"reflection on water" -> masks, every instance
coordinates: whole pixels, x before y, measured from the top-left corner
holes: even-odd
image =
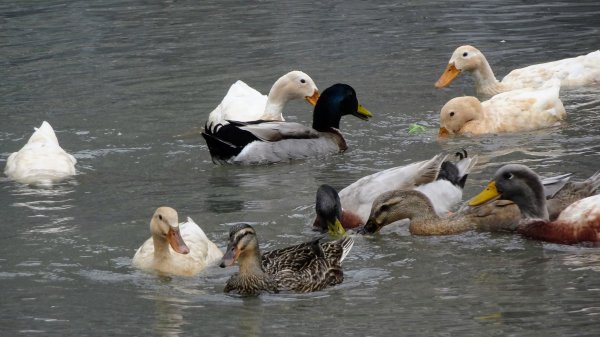
[[[56,129],[61,146],[76,156],[78,173],[73,179],[49,188],[29,187],[0,178],[0,207],[2,214],[0,245],[1,314],[3,334],[94,335],[343,335],[354,336],[398,334],[398,327],[412,335],[479,335],[535,335],[549,331],[557,335],[594,335],[598,312],[596,272],[600,270],[597,247],[542,244],[509,234],[471,233],[446,237],[412,237],[403,221],[372,237],[359,237],[345,263],[345,283],[314,294],[273,294],[251,299],[223,295],[223,285],[236,268],[208,268],[195,278],[162,278],[135,270],[130,264],[136,248],[148,237],[148,218],[159,205],[176,207],[182,217],[191,216],[220,248],[225,248],[229,225],[243,221],[256,225],[263,251],[299,243],[316,235],[310,229],[317,186],[326,182],[339,189],[370,173],[465,148],[480,159],[465,188],[466,198],[479,191],[503,162],[526,163],[544,176],[570,172],[582,180],[600,168],[600,104],[598,87],[561,93],[568,116],[565,125],[519,134],[436,140],[439,108],[454,96],[474,94],[472,78],[461,76],[448,88],[439,91],[432,87],[456,46],[471,43],[483,51],[498,77],[522,66],[585,54],[599,47],[600,4],[594,0],[573,2],[508,0],[504,1],[330,1],[317,3],[259,2],[118,2],[113,0],[54,2],[21,1],[0,3],[3,36],[0,47],[3,63],[0,72],[0,164],[30,136],[32,128],[47,119]],[[345,118],[340,124],[349,146],[348,152],[335,156],[260,167],[214,166],[198,130],[232,84],[240,78],[261,92],[268,92],[275,79],[294,68],[309,73],[321,90],[337,82],[350,83],[375,116],[369,123]],[[285,113],[287,120],[310,124],[312,116],[305,102],[291,102]],[[408,133],[413,122],[427,127],[423,133]]]

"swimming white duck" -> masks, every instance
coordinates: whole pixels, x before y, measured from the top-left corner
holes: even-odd
[[[342,207],[355,213],[366,223],[370,215],[373,202],[382,193],[394,190],[417,190],[426,195],[433,205],[437,214],[442,217],[447,216],[451,209],[461,201],[463,189],[467,176],[477,161],[477,157],[468,157],[460,153],[460,160],[455,164],[447,160],[447,155],[439,154],[428,160],[388,169],[362,178],[343,189],[339,193]]]
[[[220,104],[210,113],[206,127],[214,127],[219,124],[227,124],[229,120],[238,121],[270,120],[283,121],[282,112],[285,106],[290,100],[305,98],[311,105],[315,105],[319,96],[319,92],[313,80],[306,73],[299,71],[291,71],[278,79],[273,85],[267,97],[240,80],[234,83],[230,88]]]
[[[451,134],[480,134],[525,131],[554,126],[566,117],[566,112],[559,97],[560,83],[559,79],[552,79],[543,88],[535,89],[529,88],[510,91],[499,94],[486,101],[481,102],[475,97],[469,96],[453,98],[442,107],[440,114],[440,136]]]
[[[312,128],[297,123],[278,121],[270,121],[232,122],[228,124],[206,128],[202,134],[208,146],[213,162],[220,162],[240,164],[265,164],[328,155],[342,152],[347,149],[346,141],[339,129],[341,117],[350,114],[367,121],[373,115],[358,103],[355,90],[347,84],[336,84],[324,90],[314,108]]]
[[[132,260],[134,266],[141,269],[182,276],[192,276],[200,272],[208,266],[217,262],[222,258],[223,254],[219,249],[206,235],[202,230],[189,216],[186,222],[179,224],[177,211],[170,207],[159,207],[155,212],[150,223],[150,230],[152,235],[136,252]]]
[[[50,185],[75,174],[75,169],[76,159],[61,148],[53,129],[49,123],[44,121],[40,127],[35,129],[35,131],[29,139],[26,145],[17,152],[12,153],[7,160],[4,172],[8,177],[18,182],[27,184],[44,185]]]
[[[492,96],[499,93],[511,90],[530,87],[534,88],[542,86],[545,82],[555,77],[561,79],[561,86],[565,89],[591,85],[600,85],[600,50],[584,55],[536,65],[514,70],[504,77],[501,83],[497,80],[485,56],[476,47],[465,45],[457,48],[454,52],[445,71],[435,84],[436,88],[441,88],[447,86],[462,72],[470,72],[474,74],[477,93],[481,95]]]
[[[600,195],[595,195],[576,201],[562,211],[556,220],[550,221],[550,217],[543,186],[537,174],[527,166],[516,164],[509,164],[498,169],[494,176],[494,180],[479,194],[469,201],[469,205],[476,206],[498,197],[502,199],[510,200],[517,204],[522,218],[516,231],[523,235],[534,239],[563,244],[573,244],[581,242],[600,242]]]

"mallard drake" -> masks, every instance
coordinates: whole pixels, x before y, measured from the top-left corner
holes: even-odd
[[[502,167],[495,173],[493,180],[486,189],[469,201],[470,205],[475,206],[497,197],[515,202],[519,208],[521,215],[521,222],[517,228],[517,232],[534,239],[563,244],[573,244],[588,241],[600,241],[600,195],[596,195],[582,199],[573,203],[563,210],[555,221],[550,221],[549,213],[544,194],[544,189],[540,180],[536,173],[526,166],[517,164],[510,164]]]
[[[8,177],[18,182],[26,184],[43,185],[51,185],[76,173],[75,167],[76,159],[60,147],[52,126],[45,120],[39,128],[35,128],[35,132],[31,136],[26,144],[17,152],[12,153],[7,160],[4,172]]]
[[[477,92],[481,95],[492,96],[502,92],[523,88],[533,88],[540,87],[547,81],[555,77],[561,80],[561,88],[572,88],[590,85],[600,85],[600,50],[584,55],[552,62],[534,65],[514,70],[504,77],[501,83],[497,80],[485,56],[475,47],[467,45],[456,48],[444,72],[435,84],[436,88],[441,88],[447,86],[462,72],[473,72]]]
[[[528,88],[501,93],[484,102],[480,102],[477,98],[472,96],[456,97],[447,102],[442,108],[440,114],[440,136],[451,134],[479,134],[524,131],[548,127],[555,125],[566,118],[566,112],[559,97],[560,81],[555,79],[547,83],[546,87],[535,89]]]
[[[343,281],[343,274],[341,263],[352,248],[354,241],[349,236],[335,241],[320,243],[318,239],[297,245],[271,251],[261,255],[258,242],[254,228],[247,224],[238,224],[230,229],[228,247],[220,265],[223,268],[234,264],[237,259],[240,265],[239,269],[227,282],[223,292],[236,292],[241,295],[258,295],[261,291],[274,292],[285,290],[296,292],[309,292],[321,290],[327,287],[337,285]]]
[[[291,100],[305,98],[313,107],[316,103],[320,93],[311,77],[300,71],[291,71],[278,79],[273,85],[267,97],[240,80],[234,83],[230,88],[220,104],[210,113],[208,120],[207,125],[211,126],[215,126],[219,124],[227,124],[229,120],[238,121],[270,120],[277,121],[283,121],[282,111],[287,103]]]
[[[363,225],[363,222],[359,215],[350,210],[344,209],[343,210],[338,192],[331,185],[323,184],[317,190],[315,207],[316,217],[313,224],[313,229],[322,232],[328,232],[332,235],[344,235],[346,230],[356,228]]]
[[[447,160],[447,155],[439,154],[428,160],[388,169],[362,178],[343,189],[339,193],[342,207],[347,210],[351,210],[359,216],[364,223],[368,219],[373,202],[379,195],[387,191],[396,190],[414,189],[423,192],[431,201],[435,208],[437,214],[441,216],[447,216],[451,209],[462,200],[462,192],[467,176],[477,161],[477,157],[467,157],[466,153],[461,155],[460,160],[455,164]]]
[[[243,164],[265,164],[304,158],[321,156],[345,151],[347,147],[345,140],[339,129],[341,116],[350,114],[365,120],[373,116],[370,112],[359,104],[354,90],[351,86],[344,84],[336,84],[324,90],[314,108],[312,128],[304,126],[298,123],[270,121],[235,122],[225,125],[207,126],[202,134],[206,141],[213,161],[220,161]]]
[[[202,230],[189,216],[186,222],[179,224],[177,211],[170,207],[159,207],[155,212],[150,223],[150,230],[152,235],[136,252],[132,260],[134,266],[141,269],[182,276],[191,276],[195,275],[210,265],[219,261],[223,254],[219,249],[206,235]]]

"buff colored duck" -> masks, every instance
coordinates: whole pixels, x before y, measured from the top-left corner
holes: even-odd
[[[12,153],[7,160],[4,172],[8,177],[18,182],[26,184],[43,185],[50,185],[75,174],[76,172],[75,168],[76,160],[73,156],[60,147],[52,126],[45,120],[39,128],[35,128],[35,132],[31,136],[26,144],[17,152]]]
[[[232,275],[225,285],[224,292],[235,292],[244,296],[257,295],[264,291],[269,292],[278,292],[284,290],[296,292],[308,292],[317,291],[343,282],[343,271],[341,267],[341,263],[352,248],[354,241],[348,236],[333,242],[319,243],[319,239],[297,245],[271,251],[261,255],[258,240],[254,228],[247,224],[238,224],[230,229],[228,247],[220,266],[224,268],[230,266],[239,261],[239,271]]]
[[[319,96],[319,92],[313,80],[306,73],[299,71],[291,71],[278,79],[273,85],[267,97],[240,80],[234,83],[230,88],[220,104],[210,113],[207,124],[210,128],[220,124],[227,124],[229,120],[238,121],[271,120],[284,121],[282,111],[290,100],[305,98],[311,105],[315,105]]]
[[[314,108],[312,127],[307,127],[298,123],[275,121],[232,122],[226,125],[219,125],[212,128],[208,127],[202,134],[207,143],[213,162],[220,162],[240,164],[265,164],[328,155],[345,151],[347,147],[345,139],[339,130],[340,118],[345,115],[353,115],[366,121],[373,115],[358,103],[355,90],[351,86],[344,84],[336,84],[324,90]]]
[[[517,164],[510,164],[502,167],[497,171],[487,188],[469,201],[470,205],[475,206],[498,197],[515,202],[519,208],[521,215],[521,220],[517,228],[517,232],[523,235],[534,239],[563,244],[574,244],[582,242],[595,242],[600,241],[600,195],[594,195],[574,202],[561,212],[556,220],[551,221],[541,181],[535,172],[526,166]]]
[[[545,82],[555,77],[561,80],[561,87],[565,89],[591,85],[600,85],[600,49],[589,54],[557,61],[534,65],[514,70],[504,77],[501,83],[497,80],[485,56],[476,47],[465,45],[457,48],[452,55],[444,72],[435,85],[437,89],[447,86],[462,72],[470,72],[474,75],[476,88],[479,95],[492,96],[502,92],[524,88],[537,88],[543,86]]]
[[[339,195],[343,209],[350,210],[358,215],[364,224],[369,217],[374,200],[383,193],[393,190],[399,190],[414,189],[420,191],[426,195],[435,207],[436,214],[440,216],[447,216],[451,209],[462,200],[462,192],[467,176],[477,161],[477,157],[467,157],[466,153],[458,157],[461,159],[455,164],[447,160],[447,155],[439,154],[428,160],[388,169],[362,178],[340,191]]]
[[[132,260],[134,266],[141,269],[182,276],[192,276],[197,274],[208,266],[219,261],[223,254],[215,244],[211,241],[197,224],[189,216],[185,223],[179,224],[177,212],[173,208],[167,207],[159,207],[155,212],[150,223],[150,228],[152,235],[136,252]]]
[[[523,131],[531,130],[553,126],[562,121],[567,116],[564,107],[559,97],[560,81],[556,79],[548,82],[544,88],[536,89],[528,88],[501,93],[484,102],[480,102],[476,97],[469,96],[453,98],[442,107],[440,114],[440,136],[445,136],[451,134],[472,134],[477,135],[481,134]]]

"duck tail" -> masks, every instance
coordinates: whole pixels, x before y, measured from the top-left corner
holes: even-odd
[[[214,163],[226,161],[238,155],[246,145],[257,139],[254,135],[247,131],[240,129],[236,123],[231,123],[229,124],[222,124],[210,125],[206,124],[204,129],[202,135],[206,142],[213,161]]]
[[[340,259],[340,263],[344,260],[352,248],[354,244],[354,240],[350,237],[347,236],[339,240],[339,243],[342,248],[342,255]]]
[[[468,157],[466,150],[462,149],[462,152],[457,152],[456,155],[459,159],[458,163],[454,163],[450,161],[444,161],[441,166],[438,176],[437,180],[447,180],[452,183],[452,184],[461,188],[464,188],[468,175],[477,162],[477,156],[472,157]]]

